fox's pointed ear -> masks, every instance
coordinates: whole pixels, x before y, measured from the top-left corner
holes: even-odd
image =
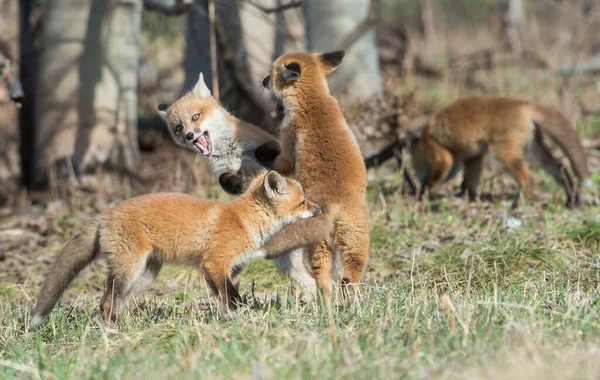
[[[265,189],[266,194],[269,199],[274,199],[281,195],[286,193],[287,185],[285,178],[275,171],[271,170],[265,176],[263,185]]]
[[[293,63],[283,64],[281,70],[281,74],[285,82],[288,83],[296,80],[300,78],[301,73],[301,69],[299,64],[295,62],[291,62]]]
[[[328,75],[334,71],[342,62],[345,55],[345,50],[335,51],[321,54],[320,59],[322,63],[326,69]]]
[[[158,107],[158,112],[161,117],[166,121],[167,121],[167,111],[169,107],[169,105],[165,104],[159,104]]]
[[[203,99],[211,96],[211,93],[205,82],[203,77],[203,73],[200,73],[198,82],[196,84],[193,90],[193,93],[200,98]]]

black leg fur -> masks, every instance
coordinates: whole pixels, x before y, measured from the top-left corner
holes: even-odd
[[[275,159],[281,152],[280,147],[276,144],[271,143],[267,143],[260,146],[256,148],[254,155],[258,162],[263,166],[267,168],[271,169]]]
[[[240,173],[227,172],[222,174],[219,178],[219,183],[223,190],[230,194],[238,195],[243,193],[247,186],[247,181],[244,175]]]

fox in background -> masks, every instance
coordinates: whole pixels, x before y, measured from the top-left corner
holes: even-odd
[[[459,197],[466,193],[472,201],[480,195],[478,189],[485,157],[491,152],[504,168],[516,181],[519,187],[512,206],[517,207],[521,193],[525,199],[530,198],[531,190],[529,162],[540,166],[562,186],[566,194],[568,206],[580,204],[580,190],[593,187],[584,150],[576,131],[568,119],[555,109],[535,104],[524,100],[495,96],[468,96],[453,102],[430,117],[416,121],[407,130],[406,138],[386,148],[376,155],[369,156],[365,161],[369,168],[394,155],[396,151],[406,146],[410,153],[414,170],[421,185],[419,197],[427,190],[434,191],[444,182],[454,177],[463,165],[464,176]],[[576,183],[564,164],[553,155],[550,149],[544,142],[544,136],[548,136],[565,153],[578,180]],[[408,180],[412,191],[416,187]]]

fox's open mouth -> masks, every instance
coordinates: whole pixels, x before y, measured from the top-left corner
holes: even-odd
[[[212,143],[208,131],[204,131],[200,136],[193,141],[194,146],[205,156],[210,156],[212,153]]]

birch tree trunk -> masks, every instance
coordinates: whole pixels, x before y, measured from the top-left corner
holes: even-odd
[[[294,8],[268,14],[260,10],[260,6],[269,8],[281,4],[284,0],[265,0],[253,2],[230,0],[215,1],[216,10],[218,70],[220,94],[220,100],[224,106],[240,118],[258,125],[274,134],[278,122],[274,115],[274,106],[270,93],[262,88],[261,81],[269,73],[273,58],[286,51],[299,51],[304,50],[303,28],[300,9]],[[185,72],[184,91],[190,90],[198,79],[199,72],[203,72],[206,83],[212,87],[212,74],[210,69],[209,29],[206,14],[193,10],[187,15],[186,32]],[[206,1],[196,0],[196,3],[205,9]]]
[[[235,0],[225,0],[215,2],[218,35],[217,39],[218,71],[220,101],[227,109],[234,110],[237,117],[262,126],[269,129],[273,121],[270,115],[266,110],[266,105],[258,92],[258,79],[251,76],[248,64],[247,50],[244,41],[244,33],[242,27],[239,2]],[[184,61],[185,72],[184,91],[191,91],[201,71],[207,84],[212,90],[212,75],[210,63],[209,26],[206,15],[194,10],[188,13],[186,25],[186,49]],[[205,1],[196,2],[205,9]]]
[[[20,178],[19,145],[19,129],[18,110],[15,103],[11,100],[6,82],[3,79],[0,83],[0,202],[18,189]],[[4,70],[10,69],[15,75],[18,71],[19,51],[19,3],[13,0],[0,0],[0,59]],[[7,74],[0,68],[0,77]]]
[[[141,0],[47,0],[41,41],[41,49],[35,109],[36,119],[34,174],[34,185],[44,184],[49,169],[56,168],[58,177],[66,175],[71,163],[76,173],[82,173],[103,165],[135,174],[139,163],[139,151],[137,145],[137,78],[136,73],[139,57],[139,39],[142,5]]]
[[[525,36],[526,23],[525,10],[523,0],[501,0],[498,5],[499,10],[500,22],[499,38],[503,49],[519,54],[522,53],[526,41]]]
[[[342,41],[367,17],[370,4],[369,0],[305,0],[304,9],[308,50],[325,52],[338,49]],[[364,100],[374,96],[380,96],[382,92],[381,76],[374,28],[370,28],[347,50],[344,61],[328,81],[333,95],[346,91],[349,100]]]

